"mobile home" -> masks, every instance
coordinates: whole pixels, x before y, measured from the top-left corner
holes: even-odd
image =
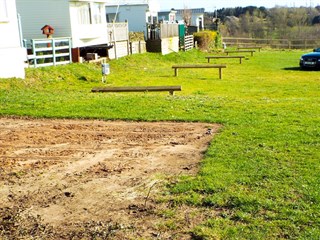
[[[25,78],[25,70],[24,70],[26,58],[26,49],[22,47],[21,31],[19,31],[19,21],[16,9],[16,4],[15,0],[0,0],[0,31],[1,35],[0,42],[0,78],[9,78],[13,77],[20,78]]]
[[[21,16],[23,35],[25,39],[39,39],[48,37],[43,31],[42,28],[47,25],[54,29],[54,33],[51,37],[55,38],[66,37],[70,37],[72,42],[73,61],[78,62],[80,55],[80,51],[82,48],[105,45],[106,47],[109,43],[108,32],[106,20],[105,6],[106,0],[17,0],[17,11]]]

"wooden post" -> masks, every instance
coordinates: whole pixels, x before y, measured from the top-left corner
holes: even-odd
[[[72,48],[72,62],[77,63],[79,62],[80,54],[80,49],[78,48]]]
[[[130,51],[130,44],[129,40],[126,41],[127,45],[127,55],[130,55],[130,52],[132,55],[132,51]]]
[[[178,76],[178,68],[175,68],[175,76]]]
[[[133,49],[132,42],[129,42],[130,54],[131,56],[133,53]]]

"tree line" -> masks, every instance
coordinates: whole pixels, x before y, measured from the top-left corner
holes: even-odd
[[[247,7],[225,8],[220,9],[215,12],[209,12],[205,14],[205,25],[207,29],[211,29],[218,30],[223,36],[236,37],[279,39],[312,39],[320,37],[320,6],[314,7],[278,7],[270,8],[249,6]]]

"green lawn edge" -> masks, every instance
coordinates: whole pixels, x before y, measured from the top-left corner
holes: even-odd
[[[195,207],[211,213],[207,218],[191,230],[192,237],[199,239],[320,239],[320,233],[320,180],[319,147],[320,131],[319,84],[320,76],[318,71],[301,71],[298,66],[300,55],[306,51],[286,51],[264,50],[246,58],[240,65],[237,59],[220,60],[212,61],[212,64],[226,64],[227,68],[223,70],[223,77],[219,80],[218,69],[182,69],[176,78],[171,66],[177,63],[206,64],[205,56],[224,53],[205,53],[195,50],[188,52],[182,52],[165,55],[150,53],[125,57],[109,62],[111,71],[105,84],[101,82],[101,66],[97,64],[76,64],[36,69],[27,69],[27,79],[0,79],[0,116],[47,118],[61,118],[148,121],[177,121],[219,123],[223,126],[218,135],[214,137],[201,163],[200,172],[195,176],[181,176],[168,184],[161,199],[171,203],[172,208],[183,205]],[[145,93],[91,93],[91,88],[99,86],[154,86],[156,85],[182,85],[182,91],[172,96],[165,92]]]

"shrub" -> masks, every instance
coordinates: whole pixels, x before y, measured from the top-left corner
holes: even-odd
[[[221,46],[221,38],[220,34],[215,31],[203,31],[195,33],[194,34],[194,41],[197,41],[198,45],[198,47],[202,50],[208,50],[212,48],[217,48]]]
[[[139,41],[144,41],[144,32],[129,32],[129,36],[130,42]]]

